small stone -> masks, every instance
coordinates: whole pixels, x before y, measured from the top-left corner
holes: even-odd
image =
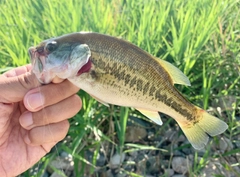
[[[62,170],[73,171],[74,167],[74,162],[72,161],[65,160],[65,159],[61,157],[57,157],[56,159],[50,162],[50,164],[49,164],[47,169],[49,173],[53,173],[54,171],[51,169],[54,168]]]
[[[165,140],[172,141],[174,138],[176,134],[176,131],[172,130],[173,129],[169,129],[165,132],[164,136]]]
[[[129,116],[128,119],[127,125],[130,126],[137,126],[149,128],[152,127],[152,123],[149,122],[145,120],[140,118],[141,117]]]
[[[111,170],[109,168],[108,172],[107,170],[105,174],[104,172],[104,176],[101,177],[114,177],[114,176]]]
[[[170,164],[169,159],[161,159],[161,168],[166,169],[169,167],[169,162]]]
[[[177,174],[178,175],[174,175],[171,177],[187,177],[185,175]]]
[[[96,157],[96,166],[97,166],[101,167],[105,165],[106,159],[103,153],[102,152],[98,152],[97,156]],[[86,150],[86,155],[85,155],[87,160],[91,163],[93,162],[93,160],[94,152],[93,152],[89,150],[87,152]]]
[[[204,169],[202,171],[202,176],[205,177],[214,177],[214,174],[216,174],[216,166],[213,164],[208,164],[206,165],[205,165]]]
[[[127,153],[129,154],[129,155],[135,158],[138,156],[138,152],[136,151],[132,151]]]
[[[219,147],[221,152],[224,152],[229,151],[233,149],[233,145],[231,141],[227,138],[225,137],[221,137],[220,141],[219,142]]]
[[[177,138],[177,142],[182,142],[186,141],[186,137],[182,134]]]
[[[147,135],[148,140],[153,141],[155,139],[155,135],[154,132],[150,131],[149,131]]]
[[[175,151],[174,152],[174,156],[183,156],[186,155],[182,152],[178,150],[177,150]]]
[[[204,148],[200,149],[196,149],[192,148],[194,150],[192,151],[198,152],[198,156],[203,157],[207,150],[205,146]]]
[[[145,128],[139,127],[138,127],[131,126],[127,127],[125,135],[125,142],[136,142],[146,137],[147,136],[147,132]]]
[[[186,159],[182,157],[174,157],[172,161],[172,167],[174,171],[178,173],[183,174],[187,173],[189,168],[189,164],[190,162]]]
[[[97,159],[97,164],[96,165],[101,167],[105,165],[106,159],[103,153],[99,153]]]
[[[45,172],[40,176],[43,177],[49,177],[50,175],[47,171],[43,171]]]
[[[143,160],[137,160],[136,171],[137,174],[146,174],[146,159],[141,159]]]
[[[221,159],[215,158],[217,159],[211,159],[207,165],[202,169],[201,174],[200,176],[203,177],[213,177],[218,176],[235,177],[236,172],[227,170],[220,162],[219,164],[220,160]]]
[[[64,151],[63,150],[60,154],[60,157],[62,157],[66,159],[72,159],[72,155]]]
[[[121,171],[115,176],[118,177],[127,177],[127,176],[126,172]]]
[[[182,152],[186,155],[192,154],[192,147],[186,148],[188,147],[184,148],[183,147]]]
[[[194,161],[195,162],[196,161],[196,163],[200,163],[200,162],[202,159],[202,157],[198,156],[196,160],[195,157],[196,158],[193,154],[195,153],[191,154],[187,156],[189,160],[191,163],[192,165]]]
[[[220,107],[222,111],[229,110],[233,110],[233,104],[236,103],[237,99],[237,97],[236,96],[228,95],[227,96],[223,96],[219,98],[214,100],[213,105],[213,107]]]
[[[67,175],[63,175],[56,173],[58,172],[53,172],[55,173],[51,173],[53,174],[49,177],[65,177]]]
[[[159,173],[161,166],[161,164],[159,162],[158,156],[152,156],[148,157],[146,165],[147,165],[147,171],[152,174],[155,173]]]
[[[116,167],[120,166],[120,163],[121,165],[125,158],[125,153],[121,153],[123,154],[115,154],[111,157],[110,162],[111,169],[112,168],[118,168]]]
[[[237,148],[240,148],[240,136],[238,136],[236,141],[235,144]],[[240,121],[240,120],[239,119],[239,121]],[[239,129],[240,131],[240,128]]]
[[[240,167],[238,166],[234,166],[233,168],[239,175],[240,173]]]
[[[165,172],[165,176],[168,177],[172,177],[174,174],[174,170],[172,169],[165,169],[164,172]]]
[[[137,162],[133,161],[127,160],[126,163],[124,163],[122,168],[126,171],[130,172],[134,172],[135,171],[136,163]]]

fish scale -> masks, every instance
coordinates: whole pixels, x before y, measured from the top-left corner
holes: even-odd
[[[141,62],[138,60],[133,63],[138,70],[129,67],[133,65],[129,65],[125,64],[124,60],[125,56],[118,55],[118,53],[115,55],[109,55],[101,56],[101,52],[102,52],[111,47],[105,45],[105,50],[103,48],[98,52],[93,48],[92,58],[91,60],[96,67],[95,71],[97,74],[105,72],[105,73],[115,77],[113,79],[114,82],[125,81],[123,85],[118,86],[128,90],[128,92],[132,92],[135,93],[135,96],[141,97],[148,93],[150,99],[148,103],[151,105],[152,99],[157,100],[164,103],[164,104],[171,105],[173,109],[181,114],[185,114],[191,111],[196,108],[191,104],[183,97],[178,93],[174,87],[172,87],[171,81],[167,73],[162,68],[158,69],[156,64],[156,69],[152,67],[148,67],[151,63]],[[185,103],[185,105],[189,109],[181,109],[181,105],[176,103],[180,101]],[[102,75],[102,83],[96,80],[100,84],[104,84],[104,81],[109,80],[109,78],[104,78],[104,75]],[[129,56],[137,57],[142,55],[138,50],[139,53],[131,55]],[[125,79],[127,73],[130,77],[127,83]],[[172,101],[167,101],[167,98],[169,98],[169,92],[171,93],[171,97],[170,97]],[[147,86],[144,92],[140,89],[147,85]],[[155,104],[154,109],[158,109],[159,105]],[[160,70],[161,75],[156,72],[157,69]],[[126,61],[131,60],[131,57],[128,57]],[[151,72],[145,72],[150,68]],[[144,67],[142,66],[146,63],[147,66]],[[151,84],[147,80],[152,80]],[[113,88],[116,89],[116,84]],[[89,45],[89,46],[91,50],[91,45]],[[179,106],[173,106],[177,104]],[[108,88],[110,85],[107,84]],[[118,52],[122,53],[121,51]],[[99,56],[101,57],[94,57]],[[152,63],[157,64],[153,62]],[[190,109],[190,111],[187,110]]]
[[[136,46],[127,41],[111,36],[95,33],[73,33],[43,41],[39,46],[30,48],[29,51],[33,66],[33,71],[41,82],[46,84],[51,81],[49,78],[59,77],[63,79],[67,79],[75,85],[88,93],[94,98],[105,105],[112,104],[122,106],[126,106],[135,108],[160,126],[162,122],[158,112],[162,112],[170,116],[175,119],[194,148],[199,149],[203,148],[207,143],[209,135],[214,136],[224,132],[228,127],[226,123],[215,117],[198,107],[190,103],[173,85],[176,84],[190,85],[188,78],[178,69],[164,60],[158,59]],[[40,58],[45,68],[38,67],[39,62],[35,62]],[[54,51],[48,51],[50,43],[53,47]]]

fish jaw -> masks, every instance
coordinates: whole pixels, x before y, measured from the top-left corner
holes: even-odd
[[[43,84],[48,84],[56,77],[63,79],[75,77],[79,72],[79,71],[83,72],[87,72],[86,66],[84,69],[84,67],[87,63],[89,68],[90,59],[91,53],[91,52],[87,44],[80,44],[73,47],[72,46],[72,50],[65,51],[61,50],[57,50],[51,53],[43,52],[39,52],[37,48],[38,47],[30,47],[29,49],[29,53],[31,60],[32,65],[33,67],[32,71],[36,76],[38,78],[39,82]]]
[[[46,62],[46,56],[42,55],[40,55],[37,51],[35,47],[30,47],[28,51],[29,51],[29,53],[31,60],[32,67],[32,71],[36,76],[40,83],[45,84],[50,83],[52,79],[55,75],[55,73],[53,73],[48,70],[47,71]]]

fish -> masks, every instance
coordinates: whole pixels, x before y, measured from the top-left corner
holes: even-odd
[[[103,34],[91,32],[76,32],[45,40],[35,47],[30,47],[28,51],[31,59],[32,67],[32,71],[42,84],[48,84],[56,77],[63,79],[68,79],[70,82],[86,92],[101,103],[107,106],[110,104],[134,108],[154,122],[159,125],[163,124],[159,113],[163,113],[173,118],[178,124],[192,146],[196,149],[203,149],[207,144],[210,137],[218,135],[224,132],[229,127],[225,122],[189,102],[174,86],[174,84],[181,84],[187,86],[191,85],[188,77],[184,75],[182,71],[167,61],[158,58],[152,55],[133,44],[121,38]]]

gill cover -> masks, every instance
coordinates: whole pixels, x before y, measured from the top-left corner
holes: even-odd
[[[53,51],[49,53],[39,53],[36,48],[36,50],[32,52],[31,57],[31,61],[34,69],[33,70],[39,81],[43,84],[47,84],[51,82],[55,77],[58,77],[62,79],[70,78],[76,76],[77,72],[88,62],[91,55],[91,52],[89,47],[85,44],[72,44],[70,45],[60,45]],[[31,47],[29,50],[33,50]]]
[[[91,53],[90,49],[87,44],[80,44],[73,48],[73,49],[69,57],[69,60],[65,65],[64,64],[62,69],[66,72],[62,72],[56,73],[56,76],[63,79],[70,78],[76,76],[79,70],[88,62],[91,55]]]

